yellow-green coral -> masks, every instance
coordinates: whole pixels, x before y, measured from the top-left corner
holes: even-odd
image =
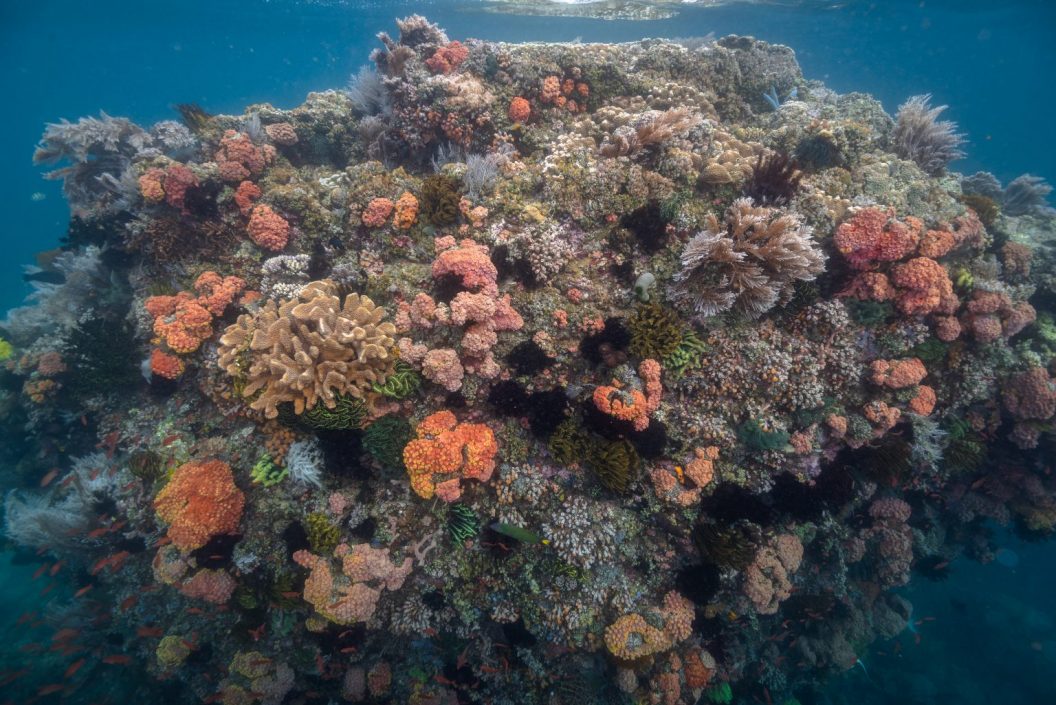
[[[327,555],[333,552],[340,540],[340,529],[332,523],[326,514],[319,512],[312,512],[306,519],[306,530],[309,544],[313,553],[323,555]]]
[[[167,635],[160,640],[156,649],[156,657],[159,665],[167,670],[181,665],[191,653],[186,641],[181,637],[173,635]]]
[[[9,342],[2,338],[0,338],[0,361],[5,361],[9,359],[13,356],[14,352],[13,346]]]

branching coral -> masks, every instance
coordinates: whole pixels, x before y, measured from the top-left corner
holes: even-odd
[[[374,383],[384,382],[391,369],[394,325],[383,321],[386,313],[365,296],[350,294],[341,299],[336,283],[324,280],[310,283],[293,299],[277,304],[269,300],[253,315],[245,314],[221,336],[218,365],[233,377],[246,380],[242,396],[253,398],[249,408],[263,412],[267,418],[276,418],[280,403],[291,402],[298,415],[320,403],[333,410],[341,393],[362,399]]]
[[[779,302],[790,300],[795,282],[812,280],[824,270],[825,257],[813,241],[810,228],[802,223],[798,215],[771,208],[753,206],[751,199],[737,199],[726,213],[725,220],[721,221],[713,214],[708,216],[706,229],[690,240],[681,254],[682,268],[676,275],[670,290],[672,299],[701,316],[710,316],[730,310],[735,310],[758,317]]]
[[[177,468],[172,478],[155,499],[154,506],[159,517],[170,525],[167,534],[176,547],[186,551],[202,547],[213,535],[237,532],[244,505],[244,495],[235,484],[230,467],[224,462],[217,460],[188,462]]]

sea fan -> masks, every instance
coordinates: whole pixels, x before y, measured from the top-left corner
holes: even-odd
[[[58,547],[77,545],[79,538],[91,527],[93,516],[89,503],[79,494],[70,494],[58,502],[53,502],[51,495],[23,494],[13,491],[7,495],[4,505],[5,522],[4,529],[6,536],[18,545],[37,550],[49,550]]]
[[[706,317],[733,309],[757,318],[780,301],[788,301],[794,292],[794,282],[811,280],[824,270],[825,257],[813,241],[810,228],[802,223],[797,214],[776,209],[756,206],[748,197],[736,200],[727,211],[725,220],[721,221],[713,214],[709,216],[706,229],[690,240],[681,254],[682,269],[676,274],[669,293],[673,301],[689,307],[694,314]]]
[[[1001,198],[1001,204],[1003,212],[1009,215],[1016,216],[1032,213],[1041,215],[1052,213],[1053,209],[1045,201],[1053,189],[1042,177],[1035,176],[1028,174],[1024,174],[1011,181],[1005,188]]]
[[[965,136],[957,131],[956,122],[937,119],[948,106],[930,107],[931,94],[912,96],[898,110],[892,141],[894,150],[899,156],[913,161],[930,176],[941,173],[949,162],[965,157],[965,153],[958,147],[965,143]]]
[[[121,183],[123,173],[130,167],[132,159],[153,145],[153,139],[150,134],[126,118],[116,118],[101,112],[101,118],[82,117],[75,124],[65,121],[48,124],[33,156],[34,164],[54,164],[65,159],[70,165],[45,173],[45,179],[62,179],[64,191],[75,214],[82,215],[92,211],[104,211],[117,207],[108,196],[114,182]]]
[[[364,116],[388,115],[392,109],[392,101],[381,74],[369,66],[364,66],[349,80],[345,93],[350,100],[355,111]]]

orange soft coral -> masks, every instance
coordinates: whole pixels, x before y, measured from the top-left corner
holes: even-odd
[[[259,147],[253,143],[251,138],[234,130],[227,130],[221,138],[219,148],[214,157],[218,165],[221,179],[230,182],[240,182],[255,174],[259,174],[272,160],[275,155],[275,149],[269,145]]]
[[[950,314],[956,311],[959,302],[953,290],[952,282],[943,266],[934,260],[926,257],[917,257],[896,266],[892,269],[891,280],[898,290],[896,305],[901,312],[907,315],[922,315],[932,313],[941,313]]]
[[[437,48],[431,57],[425,60],[426,66],[435,74],[449,74],[456,70],[469,55],[469,49],[457,40]]]
[[[508,110],[508,116],[511,122],[518,123],[525,122],[531,116],[531,106],[528,100],[522,97],[518,96],[512,99]]]
[[[194,283],[194,288],[199,294],[197,302],[205,308],[214,316],[219,317],[234,300],[236,296],[244,290],[246,283],[243,279],[235,276],[222,276],[212,271],[207,271],[202,273]]]
[[[643,382],[644,392],[635,389],[625,390],[617,386],[600,386],[595,389],[592,400],[599,410],[618,419],[631,422],[637,431],[643,431],[649,426],[649,416],[659,407],[662,390],[660,380],[661,368],[659,363],[651,359],[646,359],[639,365],[639,375]]]
[[[404,449],[403,456],[413,490],[420,496],[427,499],[437,496],[446,501],[454,501],[461,496],[461,479],[473,479],[483,482],[489,479],[495,467],[495,457],[499,448],[490,428],[483,424],[459,423],[452,412],[444,410],[426,417],[416,428],[417,438],[409,442]]]
[[[163,351],[159,349],[154,349],[151,354],[150,359],[150,367],[152,374],[162,378],[173,380],[181,376],[185,369],[185,363],[177,356]]]
[[[891,262],[898,261],[912,252],[918,244],[923,224],[915,218],[906,218],[904,223],[894,219],[892,213],[876,208],[866,208],[859,211],[849,220],[838,227],[834,240],[837,248],[855,269],[871,269],[881,262]]]
[[[224,462],[217,460],[187,462],[177,468],[171,479],[154,500],[154,508],[160,518],[169,524],[168,536],[176,547],[185,551],[193,550],[206,544],[212,536],[237,532],[244,505],[244,495],[235,484],[230,467]]]
[[[444,249],[433,262],[432,275],[435,280],[449,275],[457,277],[465,289],[482,292],[493,296],[497,294],[497,270],[491,260],[488,248],[469,239],[465,239],[456,247]]]
[[[397,200],[395,204],[395,213],[393,224],[397,229],[408,229],[412,227],[417,219],[419,204],[417,198],[409,192],[404,192]]]
[[[255,201],[261,197],[262,191],[257,185],[250,181],[244,180],[239,185],[234,194],[234,200],[240,211],[244,216],[249,214],[253,207]]]
[[[373,228],[384,226],[395,207],[395,204],[390,199],[382,197],[378,197],[371,200],[362,213],[361,218],[363,225]]]
[[[266,204],[255,205],[252,211],[247,226],[247,232],[254,243],[264,249],[277,252],[285,248],[288,242],[289,230],[289,223]]]
[[[146,304],[148,311],[159,309],[156,299],[175,299],[172,312],[155,318],[153,329],[155,334],[174,352],[184,354],[196,351],[203,341],[212,335],[212,324],[213,317],[208,310],[191,297],[186,291],[175,297],[151,297]]]
[[[874,384],[885,386],[892,389],[903,389],[920,383],[928,373],[921,360],[916,357],[898,360],[876,360],[871,363],[871,378]]]

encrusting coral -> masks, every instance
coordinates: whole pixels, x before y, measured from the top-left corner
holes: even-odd
[[[353,293],[341,298],[336,284],[330,281],[311,282],[293,299],[281,303],[267,302],[254,314],[245,314],[221,336],[218,363],[230,376],[244,380],[242,395],[253,400],[248,405],[271,419],[277,417],[279,404],[291,402],[297,415],[320,404],[333,409],[342,393],[362,398],[375,383],[383,382],[392,368],[395,326],[383,321],[386,312],[366,297]]]

